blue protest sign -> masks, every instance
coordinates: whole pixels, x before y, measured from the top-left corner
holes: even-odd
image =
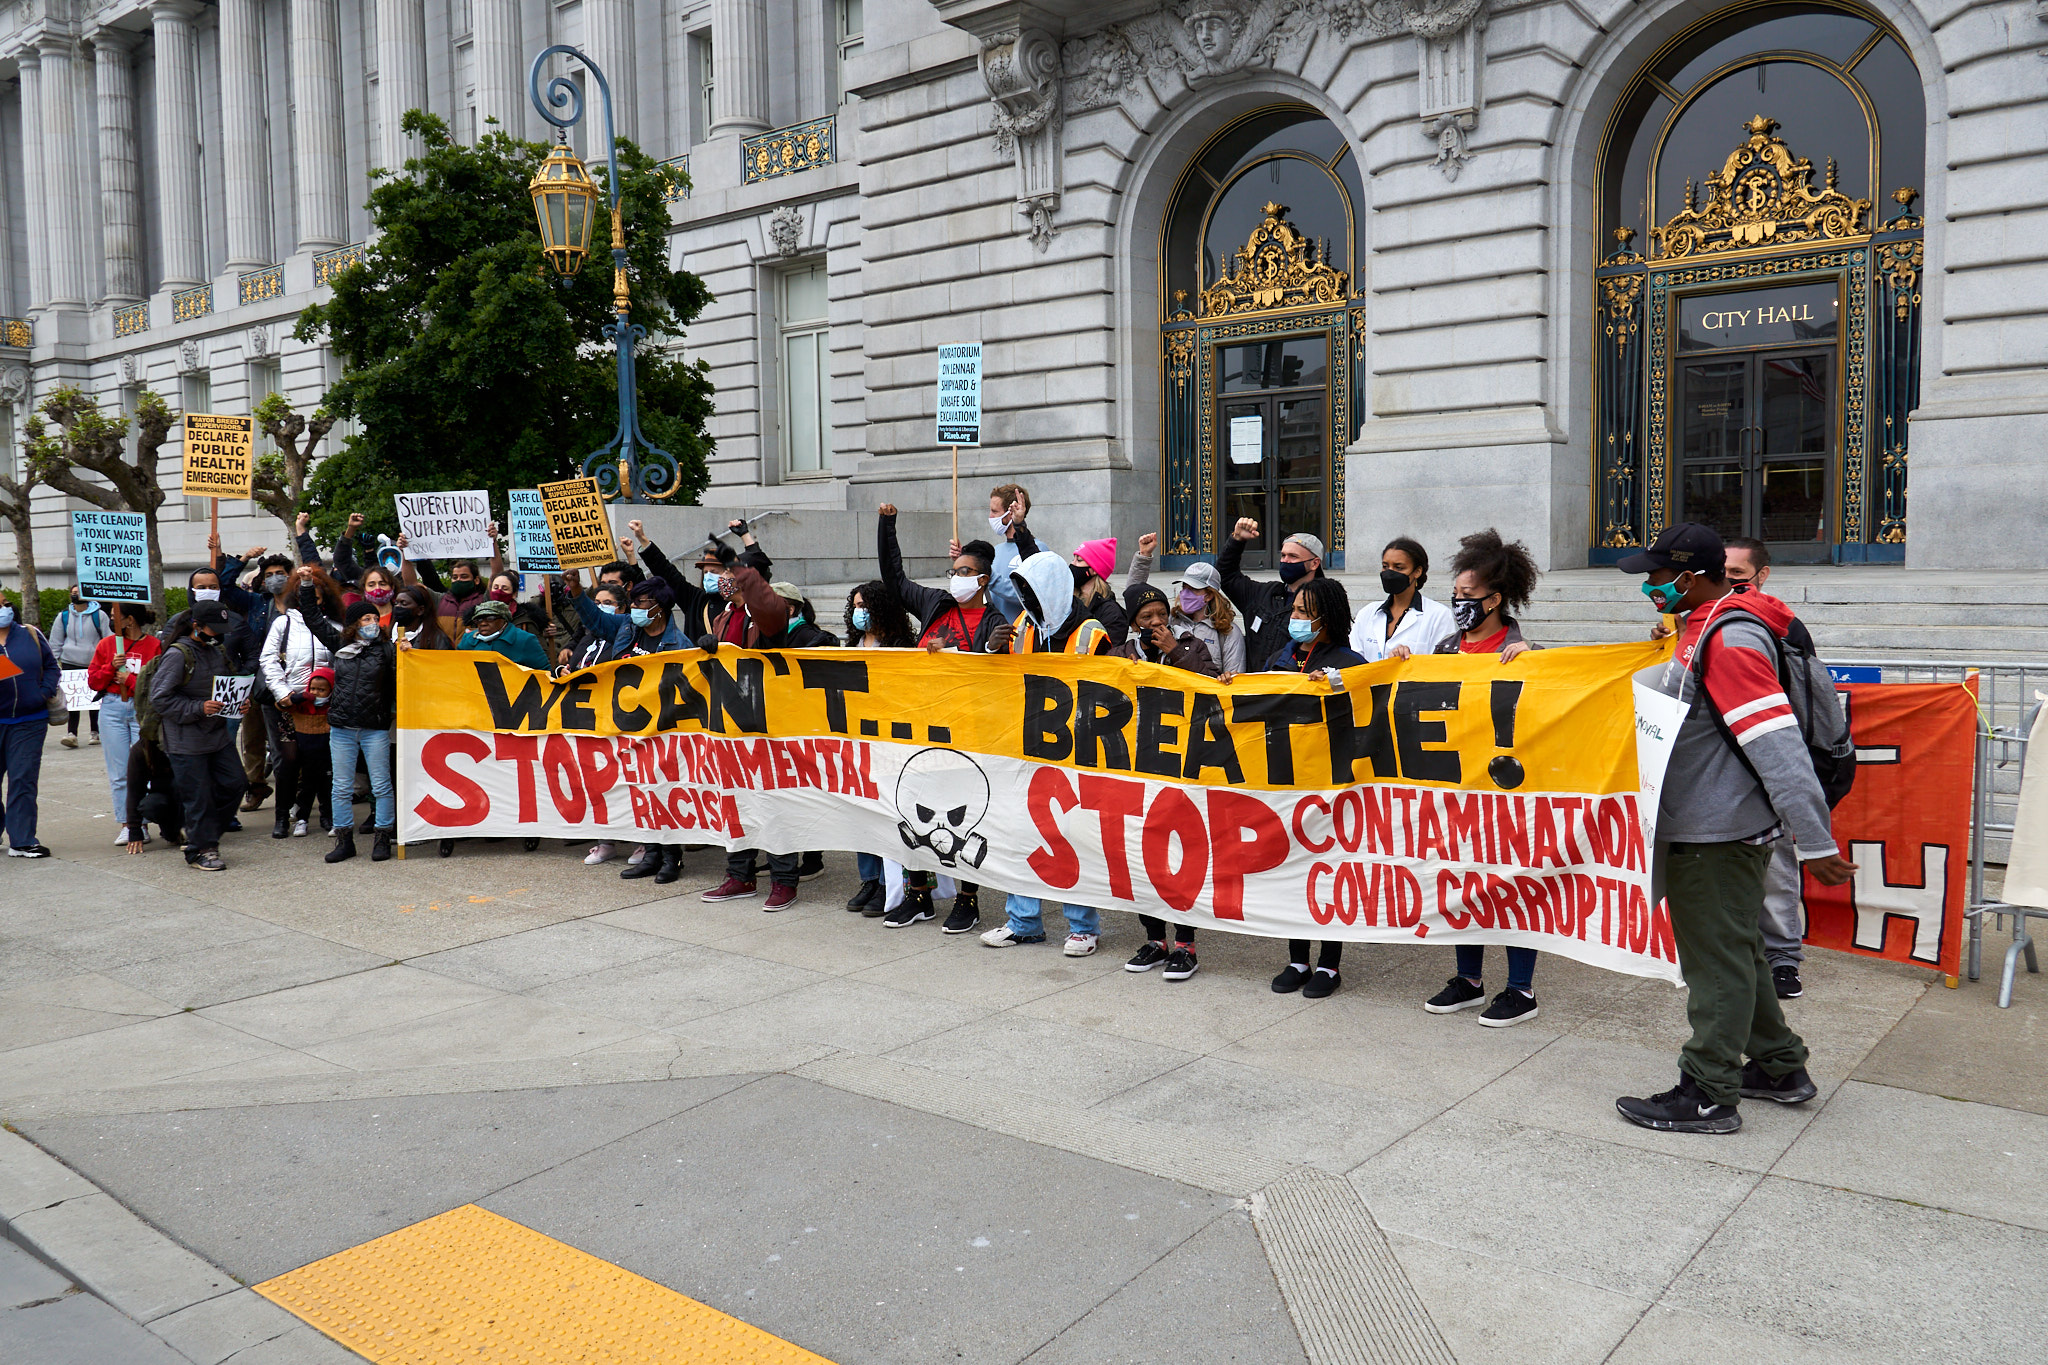
[[[76,510],[71,512],[77,576],[82,596],[102,602],[146,602],[150,601],[148,534],[145,516],[139,513]]]
[[[555,574],[562,572],[549,522],[539,491],[535,489],[514,489],[508,491],[510,532],[515,565],[524,573]]]

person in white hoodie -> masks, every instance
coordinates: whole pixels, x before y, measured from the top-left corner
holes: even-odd
[[[330,666],[330,653],[307,625],[297,605],[275,613],[265,638],[258,662],[265,688],[279,712],[288,715],[294,703],[302,698],[314,669]],[[298,775],[296,743],[284,743],[275,766],[275,787],[279,793],[272,837],[287,838],[291,831],[291,811],[282,793],[296,790]],[[307,564],[297,571],[298,580],[313,585],[318,591],[323,610],[330,620],[338,619],[343,609],[340,590],[322,569]],[[288,736],[292,732],[288,723],[283,729]]]

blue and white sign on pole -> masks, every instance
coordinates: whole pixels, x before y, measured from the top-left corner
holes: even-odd
[[[515,563],[521,573],[558,574],[561,570],[549,522],[538,489],[513,489],[508,492],[510,530]]]
[[[938,349],[937,444],[944,446],[976,446],[980,444],[981,416],[982,343],[975,342],[941,345]]]
[[[94,510],[71,512],[78,581],[83,597],[105,602],[149,603],[148,528],[143,514]]]

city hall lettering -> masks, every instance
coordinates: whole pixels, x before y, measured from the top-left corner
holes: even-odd
[[[1782,307],[1760,306],[1755,308],[1704,313],[1701,318],[1701,325],[1708,330],[1724,330],[1733,328],[1816,321],[1810,303]]]

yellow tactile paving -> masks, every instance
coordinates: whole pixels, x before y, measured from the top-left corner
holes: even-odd
[[[824,1358],[628,1271],[470,1204],[261,1283],[254,1290],[378,1365],[643,1365],[832,1365]]]

